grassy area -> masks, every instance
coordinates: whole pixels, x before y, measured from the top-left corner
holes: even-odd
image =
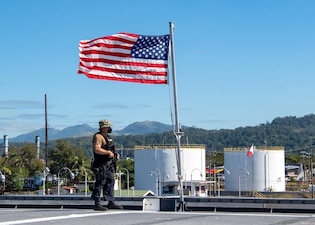
[[[308,191],[309,187],[309,182],[302,182],[292,181],[290,182],[286,182],[286,191],[304,191],[302,190]]]
[[[119,190],[115,190],[115,196],[143,196],[148,190],[129,190],[129,195],[128,194],[128,190],[125,189],[120,191]]]
[[[289,181],[291,182],[286,182],[286,191],[284,192],[269,192],[263,193],[264,196],[270,198],[313,198],[312,194],[313,193],[309,192],[309,183],[307,182],[299,182]]]

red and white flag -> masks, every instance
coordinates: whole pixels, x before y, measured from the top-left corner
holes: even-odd
[[[254,151],[254,146],[252,145],[248,151],[247,154],[248,157],[251,157],[253,155]]]
[[[90,78],[97,79],[121,81],[154,84],[168,84],[168,59],[170,35],[150,36],[126,33],[119,33],[109,36],[102,37],[91,40],[84,40],[80,41],[79,46],[80,54],[79,52],[80,61],[78,70],[78,74],[83,74]]]

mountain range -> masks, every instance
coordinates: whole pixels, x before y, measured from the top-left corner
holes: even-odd
[[[161,133],[172,130],[172,126],[158,122],[152,121],[145,121],[141,122],[135,122],[127,126],[121,130],[113,131],[113,135],[133,135],[142,134],[157,133]],[[65,128],[60,130],[53,128],[48,128],[48,140],[56,140],[66,138],[83,137],[92,135],[98,131],[98,128],[94,128],[85,123],[81,125],[77,125]],[[39,136],[42,143],[45,139],[45,128],[43,128],[24,134],[12,138],[8,137],[10,142],[34,142],[36,136]],[[3,140],[0,141],[3,142]]]
[[[182,126],[185,133],[186,140],[182,139],[182,142],[197,144],[205,144],[208,150],[220,151],[227,147],[259,145],[270,146],[284,146],[289,152],[306,151],[311,151],[315,146],[315,114],[311,114],[298,118],[295,116],[278,117],[269,122],[263,123],[255,126],[241,127],[233,129],[207,130],[200,128]],[[129,125],[122,130],[114,131],[112,135],[115,136],[115,142],[124,146],[124,148],[132,148],[136,145],[153,145],[157,143],[174,143],[174,136],[172,126],[157,122],[147,121],[142,122],[136,122]],[[54,141],[60,139],[66,139],[72,144],[82,149],[89,150],[90,146],[91,136],[99,130],[86,124],[82,124],[59,130],[51,128],[48,131],[48,141]],[[26,142],[34,142],[36,136],[40,136],[41,142],[45,142],[45,129],[41,129],[12,138],[9,135],[9,143],[22,144]],[[4,140],[0,140],[0,149]]]

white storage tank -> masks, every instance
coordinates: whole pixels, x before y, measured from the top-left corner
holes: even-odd
[[[150,190],[158,195],[168,195],[177,194],[178,177],[178,173],[176,155],[176,151],[175,153],[176,146],[168,145],[161,145],[157,146],[136,146],[135,154],[134,158],[135,162],[135,190]],[[189,186],[189,192],[192,185],[194,188],[196,183],[205,182],[205,145],[185,145],[181,147],[182,169],[181,173],[183,177],[183,185],[185,189]]]
[[[278,146],[261,146],[257,147],[253,147],[253,154],[250,156],[247,155],[249,148],[224,148],[224,168],[230,172],[230,174],[225,176],[225,191],[239,191],[240,194],[243,191],[275,192],[280,192],[285,191],[285,160],[284,147]]]

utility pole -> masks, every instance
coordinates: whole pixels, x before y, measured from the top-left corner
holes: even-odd
[[[47,116],[48,118],[47,113],[47,96],[45,93],[45,161],[47,169],[48,167],[48,127]],[[46,189],[48,186],[48,180],[46,175],[46,179],[43,181],[46,182]],[[46,191],[45,189],[44,191]]]
[[[313,172],[313,168],[312,161],[313,153],[312,148],[313,150],[313,145],[312,145],[309,150],[310,151],[309,153],[310,167],[309,165],[310,170],[309,174],[310,178],[310,181],[312,193],[312,198],[314,198],[314,193],[313,178],[313,174],[312,170]]]

